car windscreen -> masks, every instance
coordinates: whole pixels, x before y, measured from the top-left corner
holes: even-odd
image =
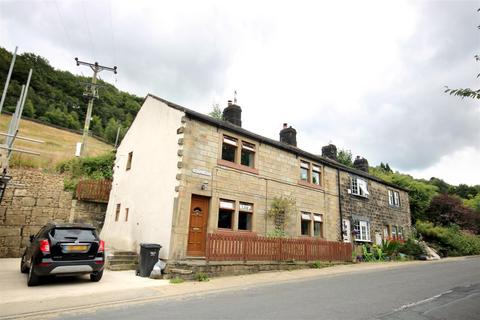
[[[51,236],[55,239],[60,241],[67,240],[94,241],[96,240],[96,236],[94,230],[89,229],[85,229],[63,228],[65,229],[60,228],[56,228],[51,231]]]

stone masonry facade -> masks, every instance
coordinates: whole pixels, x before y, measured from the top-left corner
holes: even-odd
[[[176,204],[174,209],[171,244],[170,259],[182,259],[186,256],[191,196],[196,195],[210,197],[210,205],[207,232],[219,231],[217,225],[220,199],[252,203],[254,208],[251,234],[265,235],[274,230],[275,226],[272,218],[266,215],[274,197],[286,196],[295,199],[295,207],[292,214],[287,218],[285,230],[288,236],[301,237],[301,212],[321,214],[323,219],[322,238],[333,241],[340,241],[339,203],[337,181],[337,169],[322,165],[322,187],[316,187],[299,184],[300,160],[312,161],[298,157],[294,154],[213,126],[187,117],[183,127],[179,128],[178,171],[177,178],[178,182]],[[221,162],[222,140],[224,134],[255,145],[255,169],[250,171]],[[246,232],[236,230],[238,211],[234,216],[233,229],[226,232]]]
[[[364,219],[369,221],[370,227],[371,242],[375,244],[375,234],[379,234],[385,241],[384,228],[388,226],[389,233],[388,238],[391,234],[392,226],[403,227],[404,233],[408,231],[411,225],[408,194],[406,191],[371,180],[366,179],[369,195],[366,197],[355,195],[351,193],[351,179],[357,176],[346,172],[341,172],[340,177],[340,187],[342,214],[342,218],[349,220],[352,224],[352,232],[354,219]],[[399,192],[399,206],[393,206],[389,204],[389,190]],[[403,234],[404,238],[409,234]]]
[[[74,200],[72,192],[64,191],[64,175],[46,173],[38,169],[11,169],[9,173],[12,177],[5,191],[3,199],[0,205],[0,257],[20,257],[29,241],[29,236],[36,233],[43,225],[50,221],[61,222],[82,222],[93,223],[98,229],[103,223],[106,208],[106,204],[85,202]]]

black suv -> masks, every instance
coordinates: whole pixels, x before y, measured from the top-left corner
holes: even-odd
[[[21,259],[20,269],[22,273],[28,273],[28,286],[33,286],[39,284],[41,276],[71,275],[90,274],[91,281],[97,282],[102,278],[105,260],[104,249],[104,241],[99,239],[95,227],[88,224],[65,224],[49,223],[40,229],[36,236],[30,235],[30,243],[27,247]]]

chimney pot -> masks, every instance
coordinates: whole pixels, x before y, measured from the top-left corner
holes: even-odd
[[[330,143],[329,145],[322,147],[322,156],[337,161],[337,149],[335,145]]]
[[[353,164],[354,168],[368,173],[369,171],[369,165],[367,159],[363,158],[364,157],[357,156]]]
[[[280,132],[280,142],[288,144],[296,147],[297,146],[296,135],[297,132],[296,131],[291,125],[289,128],[287,123],[284,123],[283,128]]]
[[[228,122],[237,126],[241,127],[242,124],[241,117],[242,110],[241,107],[235,104],[230,100],[228,100],[228,105],[223,111],[223,119]]]

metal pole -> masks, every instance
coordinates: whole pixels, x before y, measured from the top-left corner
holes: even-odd
[[[118,144],[119,137],[121,126],[119,126],[117,130],[116,138],[115,143],[115,148],[117,148],[117,144]]]
[[[22,102],[19,114],[18,113],[17,117],[19,121],[21,117],[23,112],[24,106],[25,104],[28,91],[31,78],[33,71],[33,69],[30,69],[28,77]],[[16,129],[18,129],[18,123],[17,121],[17,125]]]
[[[99,70],[99,69],[96,65],[93,69],[94,73],[92,78],[91,95],[88,104],[87,111],[84,128],[83,133],[81,151],[80,155],[85,157],[86,148],[86,144],[88,136],[89,129],[92,113],[93,106],[93,102],[95,97],[95,85],[97,81],[97,74]]]
[[[15,50],[12,59],[11,63],[7,77],[5,85],[0,102],[0,115],[1,113],[6,96],[9,84],[16,58],[16,55],[18,47],[16,45]]]
[[[12,136],[13,136],[15,132],[17,116],[16,114],[19,112],[21,104],[25,91],[25,85],[22,85],[21,89],[21,93],[19,98],[17,102],[15,113],[12,114],[9,126],[8,131],[7,133]],[[11,143],[12,137],[7,137],[6,142],[8,146]]]

